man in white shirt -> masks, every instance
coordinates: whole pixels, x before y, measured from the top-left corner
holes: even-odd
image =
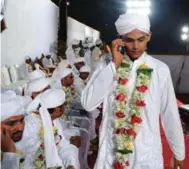
[[[47,56],[42,59],[42,63],[44,68],[50,68],[55,67],[53,61],[52,57],[51,59],[51,54],[48,54]]]
[[[80,57],[79,50],[80,52],[80,48],[79,45],[80,41],[75,39],[73,41],[72,39],[71,45],[67,48],[66,53],[66,57],[70,65],[73,65],[76,59]]]
[[[76,91],[79,95],[80,97],[81,95],[82,90],[85,88],[85,87],[89,79],[90,74],[91,70],[90,67],[86,66],[84,66],[80,68],[80,72],[79,76],[74,78],[74,83]]]
[[[28,134],[26,131],[26,123],[31,124],[31,128],[33,129],[32,122],[33,121],[31,117],[29,118],[25,117],[25,111],[24,109],[28,101],[24,100],[24,97],[20,96],[16,96],[16,94],[13,94],[9,92],[10,93],[2,94],[1,111],[1,139],[2,143],[1,145],[1,149],[3,152],[3,160],[1,166],[6,169],[19,169],[21,165],[26,164],[25,161],[26,154],[25,154],[21,151],[20,150],[20,146],[17,145],[22,141],[25,136],[29,134],[32,137],[27,137],[27,142],[21,144],[25,152],[30,152],[36,148],[34,146],[30,144],[34,139],[32,138],[36,138],[37,134],[30,131]],[[27,160],[31,158],[27,158]]]
[[[105,64],[104,57],[105,53],[103,48],[103,44],[101,40],[99,39],[96,40],[96,45],[92,52],[91,60],[90,65],[90,66],[92,70],[93,73],[97,68],[98,67],[103,64]]]
[[[113,168],[130,169],[164,169],[163,165],[162,148],[159,127],[159,116],[161,116],[163,127],[168,141],[174,155],[174,169],[180,168],[184,169],[185,149],[182,127],[180,120],[170,73],[168,66],[162,62],[153,58],[145,53],[146,47],[151,37],[150,26],[150,22],[147,16],[126,13],[118,18],[115,24],[120,38],[113,41],[112,46],[113,62],[109,63],[105,68],[96,70],[82,93],[82,106],[88,111],[93,110],[103,102],[103,117],[100,131],[99,154],[95,165],[95,169],[109,169]],[[120,54],[120,47],[126,47],[126,53]]]

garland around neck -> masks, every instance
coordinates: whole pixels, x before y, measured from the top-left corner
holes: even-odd
[[[133,157],[133,151],[134,147],[133,144],[138,132],[139,132],[140,126],[142,122],[142,113],[144,112],[145,102],[145,96],[149,88],[151,80],[153,70],[147,66],[145,62],[141,64],[137,70],[137,77],[134,90],[132,92],[130,100],[127,100],[128,96],[127,94],[129,89],[127,85],[129,80],[129,76],[132,68],[132,61],[126,56],[118,69],[116,74],[117,84],[115,91],[114,114],[114,134],[115,142],[116,158],[113,165],[114,169],[127,169],[130,165],[130,161]]]

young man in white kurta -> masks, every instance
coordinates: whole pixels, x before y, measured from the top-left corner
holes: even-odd
[[[120,39],[113,41],[113,45],[112,52],[114,57],[113,62],[109,63],[105,68],[96,70],[83,92],[81,100],[84,108],[88,111],[92,111],[103,102],[103,117],[100,129],[100,137],[98,158],[95,165],[95,169],[112,169],[116,154],[115,150],[114,133],[114,128],[111,121],[114,119],[114,115],[113,104],[115,100],[114,92],[116,87],[116,70],[120,65],[125,56],[122,55],[119,51],[119,46],[127,46],[126,53],[131,60],[133,61],[128,83],[128,100],[130,99],[133,90],[135,86],[137,71],[140,65],[145,63],[147,66],[153,69],[151,81],[148,91],[145,97],[145,101],[146,105],[142,114],[142,124],[136,137],[133,144],[134,144],[133,157],[130,161],[130,165],[127,169],[162,169],[164,168],[163,164],[162,149],[159,126],[159,116],[161,116],[163,126],[168,141],[174,155],[175,169],[178,166],[183,169],[183,167],[185,156],[185,151],[183,134],[173,87],[170,72],[168,66],[162,62],[153,58],[144,52],[151,35],[150,30],[150,23],[147,16],[141,16],[133,14],[124,14],[126,15],[121,15],[116,23],[116,27],[119,34],[123,35],[124,39]]]

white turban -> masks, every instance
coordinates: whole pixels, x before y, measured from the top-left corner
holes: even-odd
[[[68,60],[60,60],[62,61],[58,64],[57,68],[60,70],[64,68],[68,67],[69,63]]]
[[[50,80],[46,78],[40,78],[42,79],[37,79],[30,82],[28,85],[27,91],[30,96],[32,93],[33,92],[38,92],[44,89],[48,86],[50,85]]]
[[[7,102],[8,101],[16,97],[16,93],[14,91],[10,90],[9,90],[7,91],[6,91],[2,93],[1,94],[1,103]]]
[[[79,42],[81,41],[74,39],[73,39],[71,43],[73,45],[79,45]]]
[[[25,114],[24,107],[24,103],[25,103],[22,96],[17,96],[11,99],[6,102],[1,102],[1,121],[3,121],[9,118],[14,116],[23,115]]]
[[[88,66],[86,65],[80,68],[80,72],[89,72],[90,73],[91,72],[91,68]]]
[[[60,80],[64,78],[72,73],[72,69],[68,68],[66,68],[62,69],[62,70],[58,72],[58,80]]]
[[[115,23],[116,28],[118,33],[120,34],[118,35],[123,35],[131,32],[136,29],[137,29],[143,32],[148,33],[150,32],[150,21],[148,16],[136,14],[131,14],[125,13],[127,14],[120,15],[118,19]]]
[[[74,64],[81,62],[85,62],[85,58],[83,57],[79,57],[75,59]]]
[[[67,60],[61,60],[61,61],[58,65],[56,69],[54,71],[51,78],[52,80],[56,81],[57,77],[59,80],[59,72],[62,72],[63,70],[63,69],[67,68],[69,64]]]
[[[83,47],[88,47],[88,44],[84,42],[82,44]]]
[[[26,56],[25,59],[27,60],[32,58],[30,56]]]
[[[96,45],[98,45],[102,44],[102,41],[99,39],[96,40]]]
[[[51,57],[51,53],[49,52],[45,55],[48,56],[50,55]]]
[[[59,156],[55,142],[51,117],[47,109],[50,108],[55,108],[62,105],[65,101],[65,94],[63,90],[60,90],[50,89],[41,94],[39,101],[41,106],[39,110],[40,115],[42,120],[42,124],[45,132],[44,133],[44,142],[45,152],[46,166],[47,168],[56,167],[62,167],[62,161]]]
[[[93,43],[89,43],[88,47],[90,48],[95,46],[95,44]]]
[[[28,78],[30,82],[31,81],[38,79],[47,77],[46,76],[45,74],[42,70],[38,69],[28,74]]]
[[[93,43],[93,37],[87,37],[86,40],[87,38],[86,42],[89,43]]]

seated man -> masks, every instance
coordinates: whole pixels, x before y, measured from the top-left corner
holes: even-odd
[[[66,53],[66,57],[70,65],[73,65],[76,59],[79,58],[80,58],[80,57],[79,53],[80,49],[79,45],[80,41],[75,39],[73,41],[72,39],[71,45],[67,48]]]
[[[81,147],[81,150],[85,156],[84,158],[86,162],[87,160],[87,152],[89,147],[88,143],[89,141],[89,137],[88,133],[90,126],[89,128],[90,123],[88,118],[86,117],[81,116],[80,111],[76,110],[70,109],[71,105],[76,97],[77,96],[75,90],[72,86],[74,81],[74,76],[73,78],[72,70],[69,68],[63,68],[65,69],[61,69],[61,71],[57,73],[58,76],[55,83],[52,87],[53,88],[62,89],[65,93],[66,95],[65,110],[66,108],[65,113],[62,117],[62,121],[63,120],[65,124],[72,124],[76,125],[81,128],[78,128],[81,134],[81,136],[83,139],[83,143]],[[66,131],[65,135],[69,136],[72,132],[67,130]],[[74,130],[73,132],[73,125],[72,128],[73,133],[78,130]],[[86,167],[87,161],[86,163],[82,165],[85,165]]]
[[[90,67],[86,66],[84,66],[80,68],[80,72],[79,77],[75,77],[74,81],[75,89],[76,87],[76,91],[80,97],[81,95],[82,90],[85,88],[85,87],[89,79],[90,74],[91,70]]]
[[[25,65],[27,72],[32,72],[34,69],[34,64],[29,56],[26,56],[25,61]]]
[[[35,140],[32,138],[36,138],[37,134],[37,133],[30,131],[29,132],[29,133],[31,137],[27,137],[25,141],[20,144],[23,139],[23,135],[28,136],[28,131],[24,129],[26,129],[26,123],[32,126],[31,127],[30,129],[35,129],[35,126],[31,125],[33,124],[33,120],[31,117],[27,118],[25,117],[25,113],[24,109],[25,103],[24,98],[21,96],[17,96],[15,95],[14,97],[6,95],[1,96],[4,97],[3,102],[1,102],[1,142],[2,140],[1,148],[2,152],[3,150],[3,155],[2,168],[7,169],[19,169],[21,165],[25,166],[26,165],[27,166],[22,168],[27,169],[32,167],[28,166],[26,161],[30,161],[30,157],[25,155],[28,153],[28,156],[35,148],[34,144],[29,144]],[[24,148],[24,151],[20,150]],[[23,152],[27,152],[26,154]]]
[[[85,64],[85,59],[83,58],[78,58],[73,62],[75,63],[71,66],[73,71],[74,76],[78,76],[79,74],[79,72],[80,68],[84,66]]]
[[[65,93],[61,90],[51,89],[49,89],[40,95],[38,110],[36,113],[39,115],[36,115],[39,120],[38,123],[41,127],[40,132],[40,145],[36,153],[34,164],[39,166],[38,167],[42,167],[46,166],[46,168],[53,167],[63,167],[71,169],[76,169],[80,168],[80,165],[78,159],[78,151],[77,147],[71,144],[64,138],[61,123],[59,119],[62,116],[63,112],[63,105],[65,101]]]
[[[47,55],[47,56],[43,58],[42,63],[44,68],[48,68],[55,67],[53,61],[53,59],[52,59],[50,54]]]
[[[90,78],[90,74],[91,70],[88,66],[83,66],[82,68],[81,66],[80,73],[79,77],[74,79],[74,83],[76,90],[77,94],[81,97],[81,94],[86,85]],[[89,118],[90,122],[90,126],[89,130],[90,136],[90,140],[94,140],[95,139],[97,135],[95,130],[96,122],[96,118],[99,116],[100,112],[98,109],[94,109],[96,110],[87,113],[87,117]],[[82,105],[81,108],[82,109],[83,109]],[[80,104],[79,102],[78,104]]]
[[[28,74],[28,79],[30,82],[37,79],[45,78],[46,76],[46,75],[42,70],[38,69],[37,69],[32,72]]]
[[[31,81],[28,85],[26,93],[33,99],[27,107],[26,110],[28,112],[35,112],[36,110],[36,104],[38,104],[38,101],[37,101],[39,98],[41,93],[42,93],[46,90],[50,88],[50,80],[46,78],[39,78],[35,79],[35,77],[32,77],[36,80]]]
[[[65,115],[70,116],[81,116],[80,111],[76,109],[83,109],[81,105],[82,104],[78,105],[78,103],[77,99],[79,99],[79,95],[78,97],[77,93],[73,87],[74,79],[74,75],[73,77],[72,70],[69,68],[65,68],[60,72],[57,74],[59,75],[58,78],[56,80],[55,84],[52,85],[52,88],[61,89],[65,92],[66,96],[66,103],[65,101],[66,107],[66,111]],[[88,130],[88,127],[85,127],[89,125],[88,120],[88,118],[83,118],[83,121],[84,119],[86,125],[85,126],[84,128]],[[82,122],[79,126],[81,127]],[[74,111],[73,109],[70,109],[74,107]]]
[[[50,88],[50,80],[46,78],[39,78],[41,79],[36,79],[32,81],[28,84],[27,90],[27,94],[31,96],[33,99],[39,94],[44,92],[45,90]]]

